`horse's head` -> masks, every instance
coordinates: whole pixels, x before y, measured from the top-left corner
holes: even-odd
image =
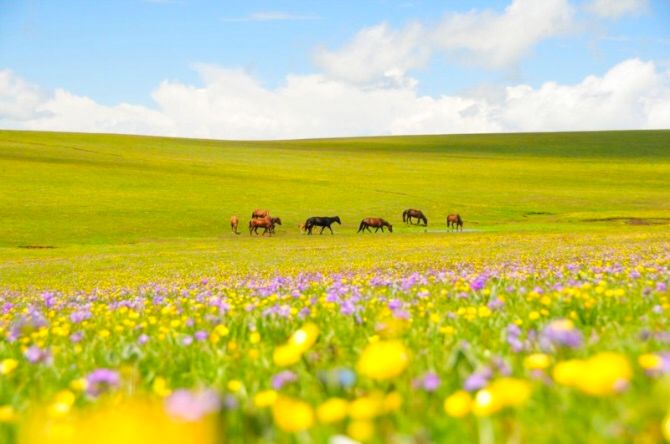
[[[336,222],[341,225],[341,221],[339,217],[340,216],[336,216],[332,219]]]
[[[393,233],[391,232],[393,232],[393,228],[391,224],[387,222],[386,221],[387,228],[388,226],[389,232]]]
[[[273,218],[273,223],[277,224],[278,225],[282,225],[281,220],[279,217],[275,217],[277,218]]]

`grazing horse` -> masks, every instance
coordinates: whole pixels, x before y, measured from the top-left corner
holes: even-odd
[[[230,222],[231,228],[233,232],[234,233],[239,235],[240,234],[242,233],[238,232],[239,218],[235,215],[231,217]]]
[[[392,234],[392,225],[383,219],[381,218],[366,218],[361,221],[359,226],[358,233],[363,232],[366,230],[371,232],[370,227],[375,227],[375,233],[380,229],[384,232],[384,227],[388,227],[389,230]]]
[[[262,218],[254,218],[250,220],[249,225],[249,230],[250,236],[253,232],[258,236],[258,228],[264,228],[263,237],[267,232],[271,236],[274,231],[274,224],[273,219],[268,216]]]
[[[457,230],[460,228],[460,231],[464,230],[463,229],[463,221],[460,216],[459,214],[450,214],[449,216],[448,214],[446,221],[448,229],[450,227]]]
[[[427,219],[423,212],[419,210],[413,209],[408,209],[403,212],[403,221],[409,224],[413,224],[412,218],[416,218],[417,220],[416,224],[418,225],[422,220],[425,227],[427,224]]]
[[[307,219],[304,225],[307,232],[311,236],[313,227],[316,226],[321,227],[320,233],[321,235],[326,227],[331,231],[331,234],[334,234],[331,225],[335,222],[341,225],[341,221],[338,215],[333,217],[311,217]]]
[[[279,217],[271,217],[270,219],[272,223],[270,230],[273,235],[275,231],[275,225],[282,225],[281,220]]]
[[[269,216],[269,210],[255,209],[252,214],[252,219],[260,218],[264,218]]]

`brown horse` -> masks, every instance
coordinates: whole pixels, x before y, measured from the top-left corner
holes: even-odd
[[[361,221],[359,226],[358,233],[363,232],[366,230],[371,232],[370,227],[375,227],[375,233],[380,229],[384,232],[384,227],[388,227],[388,228],[391,233],[393,232],[392,225],[383,219],[381,218],[366,218]]]
[[[416,224],[418,225],[421,221],[424,224],[422,225],[427,226],[427,219],[422,211],[414,209],[408,209],[403,212],[403,222],[406,222],[408,224],[413,224],[412,218],[416,218],[417,220]]]
[[[464,230],[463,229],[463,221],[460,216],[459,214],[450,214],[449,216],[448,214],[446,221],[448,229],[450,227],[457,230],[460,228],[460,231]]]
[[[237,234],[238,235],[242,233],[238,232],[239,218],[235,215],[233,215],[230,220],[231,230],[232,228],[233,233]]]
[[[260,218],[264,218],[269,216],[270,215],[269,210],[255,209],[252,214],[252,219]]]
[[[267,216],[263,218],[254,218],[250,220],[249,225],[249,230],[250,236],[253,232],[258,236],[258,228],[264,228],[262,235],[264,236],[267,232],[271,236],[274,231],[274,223],[271,217]]]

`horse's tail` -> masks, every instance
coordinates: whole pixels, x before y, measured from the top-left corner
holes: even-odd
[[[366,225],[365,220],[361,221],[361,222],[359,226],[358,233],[359,233],[364,230],[364,229]]]
[[[408,211],[406,209],[405,212],[404,210],[402,214],[403,218],[403,222],[406,222],[406,219]]]

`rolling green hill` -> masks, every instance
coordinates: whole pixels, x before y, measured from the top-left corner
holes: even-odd
[[[167,249],[178,255],[197,244],[230,250],[233,256],[221,261],[235,264],[235,252],[259,253],[257,242],[230,234],[228,221],[231,214],[239,215],[244,226],[254,208],[268,208],[285,222],[271,245],[312,248],[312,244],[300,235],[297,225],[310,215],[340,215],[344,225],[334,227],[342,242],[354,249],[364,245],[355,232],[362,217],[381,215],[395,224],[394,241],[386,241],[390,250],[411,238],[427,247],[443,241],[444,217],[451,212],[460,212],[470,233],[497,235],[527,233],[531,235],[571,233],[655,233],[665,237],[670,219],[670,131],[646,131],[487,135],[422,136],[258,142],[200,140],[111,135],[0,131],[0,259],[7,283],[36,273],[31,264],[60,260],[65,270],[73,259],[113,251],[112,271],[134,254],[142,254],[149,263],[161,260],[151,252]],[[428,215],[430,236],[416,237],[425,229],[402,226],[401,211],[409,207],[420,208]],[[397,235],[416,233],[403,239]]]

